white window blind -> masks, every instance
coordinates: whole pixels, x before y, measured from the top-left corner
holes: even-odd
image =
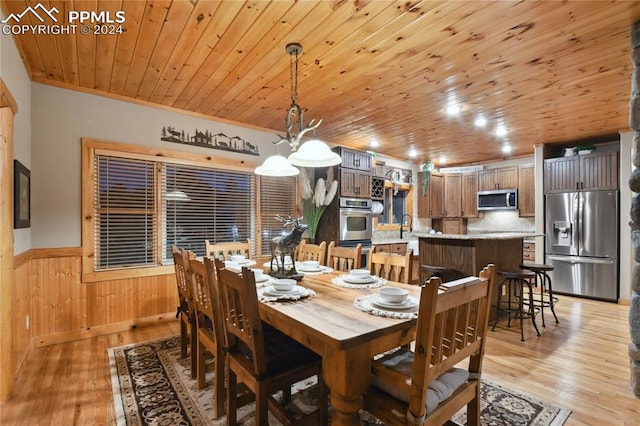
[[[208,240],[212,243],[255,240],[254,212],[255,196],[255,174],[246,172],[241,172],[167,163],[164,167],[163,180],[163,201],[164,233],[163,258],[170,263],[171,245],[191,250],[200,256],[204,255],[204,241]]]
[[[289,177],[258,177],[250,170],[232,170],[196,164],[192,162],[179,163],[174,157],[159,158],[136,154],[130,156],[125,152],[103,150],[95,153],[92,178],[83,180],[92,188],[93,208],[85,213],[94,218],[91,257],[90,261],[94,272],[131,268],[163,266],[173,263],[171,251],[172,244],[192,251],[200,256],[204,255],[205,239],[213,243],[251,240],[255,255],[270,255],[269,241],[286,230],[274,217],[278,215],[286,217],[296,215],[296,179]]]
[[[94,200],[95,204],[94,255],[94,270],[104,270],[128,267],[154,266],[156,262],[156,245],[157,225],[155,207],[154,162],[97,155],[95,161]]]
[[[295,216],[296,212],[296,200],[295,198],[296,178],[292,177],[278,177],[260,176],[260,209],[261,239],[262,243],[258,250],[259,254],[265,256],[271,254],[270,249],[270,242],[272,238],[287,231],[282,222],[277,221],[275,217],[279,215],[284,217]]]

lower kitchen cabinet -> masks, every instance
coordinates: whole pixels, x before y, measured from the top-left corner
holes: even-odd
[[[523,241],[523,261],[529,263],[534,263],[535,261],[535,242]]]
[[[389,244],[374,244],[375,252],[381,252],[397,254],[402,255],[406,254],[407,250],[407,243],[391,243]]]

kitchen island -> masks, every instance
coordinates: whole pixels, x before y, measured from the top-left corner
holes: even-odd
[[[428,265],[456,269],[464,274],[477,276],[481,269],[489,263],[495,264],[496,271],[504,269],[518,269],[523,260],[523,239],[538,236],[531,233],[512,233],[462,234],[424,234],[418,235],[419,241],[419,255],[420,265]],[[421,281],[427,277],[421,270]]]

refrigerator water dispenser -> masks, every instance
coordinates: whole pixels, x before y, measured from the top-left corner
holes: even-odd
[[[571,231],[572,222],[563,221],[553,221],[553,227],[552,246],[572,246]]]

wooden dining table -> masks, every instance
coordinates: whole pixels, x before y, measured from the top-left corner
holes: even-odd
[[[378,316],[358,310],[353,303],[357,297],[377,292],[380,288],[345,288],[332,283],[332,279],[342,274],[334,272],[320,275],[306,275],[298,284],[315,292],[314,296],[294,301],[264,302],[260,304],[261,319],[322,356],[323,377],[330,391],[330,400],[334,410],[331,425],[362,425],[358,411],[363,407],[363,394],[370,380],[372,359],[375,355],[413,341],[415,337],[416,319],[401,319]],[[420,287],[389,281],[387,284],[408,289],[411,296],[419,297]]]

